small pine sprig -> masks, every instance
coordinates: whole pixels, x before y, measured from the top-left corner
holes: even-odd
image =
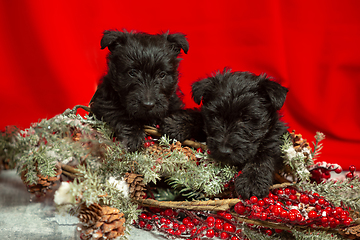
[[[339,240],[343,239],[343,238],[335,234],[326,232],[324,231],[316,231],[312,230],[304,231],[299,231],[295,229],[293,229],[292,232],[293,235],[295,240]]]
[[[311,153],[312,159],[314,160],[319,156],[321,152],[320,152],[323,147],[322,143],[320,143],[321,141],[325,139],[325,135],[324,134],[320,132],[316,132],[316,134],[314,138],[315,138],[315,144],[313,141],[312,143],[314,147],[313,151]]]

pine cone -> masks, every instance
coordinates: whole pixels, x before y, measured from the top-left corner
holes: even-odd
[[[132,173],[125,173],[125,175],[124,180],[128,183],[130,192],[130,197],[135,199],[138,200],[142,199],[146,194],[144,191],[146,190],[145,185],[143,182],[143,176],[138,174]]]
[[[302,149],[306,148],[311,151],[312,150],[310,146],[306,139],[303,139],[301,134],[295,134],[295,130],[293,130],[290,134],[293,144],[294,147],[296,151],[300,152]]]
[[[339,233],[349,239],[360,239],[360,225],[354,225],[356,226],[349,227],[345,229],[341,232]]]
[[[303,152],[303,154],[307,157],[306,159],[307,161],[312,150],[309,144],[306,139],[303,139],[301,134],[295,134],[295,130],[293,130],[290,134],[291,140],[292,140],[295,151],[299,152]]]
[[[30,193],[34,193],[40,195],[44,195],[47,193],[45,192],[50,192],[52,191],[52,187],[56,186],[56,182],[60,179],[60,176],[62,172],[61,166],[58,164],[55,165],[56,171],[56,175],[53,177],[45,176],[41,175],[36,164],[35,163],[37,174],[38,180],[37,178],[37,183],[29,185],[25,176],[28,171],[27,170],[23,171],[22,170],[21,177],[22,181],[26,184]]]
[[[97,239],[101,240],[106,239],[114,239],[120,236],[124,235],[125,227],[124,225],[125,221],[124,214],[119,211],[118,209],[107,206],[103,206],[96,204],[91,204],[88,208],[84,203],[81,207],[78,216],[81,222],[79,225],[80,235],[81,233],[81,239],[85,240],[92,239]]]
[[[191,148],[187,147],[182,147],[181,142],[177,141],[176,143],[172,143],[170,146],[170,148],[166,148],[159,146],[160,145],[156,143],[149,147],[148,148],[148,152],[158,157],[165,156],[176,150],[183,153],[187,156],[189,160],[196,161],[196,157],[194,153]]]
[[[190,160],[196,161],[196,157],[194,153],[191,149],[192,148],[186,147],[182,147],[181,143],[178,140],[176,143],[172,143],[170,147],[171,152],[172,151],[176,150],[180,152],[183,152],[188,158]]]

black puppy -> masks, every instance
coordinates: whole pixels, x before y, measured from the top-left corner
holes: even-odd
[[[189,46],[184,34],[166,34],[152,35],[144,33],[140,33],[113,31],[105,31],[101,43],[101,50],[107,47],[110,51],[108,57],[108,72],[104,77],[92,99],[90,104],[91,110],[97,118],[107,122],[114,130],[116,137],[125,144],[129,151],[136,151],[143,143],[145,135],[143,128],[144,125],[160,124],[161,120],[172,113],[177,111],[182,107],[182,103],[177,94],[178,72],[177,70],[180,60],[179,56],[181,49],[187,54]]]
[[[207,135],[206,143],[213,159],[229,164],[237,166],[242,172],[235,180],[235,191],[244,198],[249,198],[252,196],[263,197],[267,195],[270,187],[273,182],[273,177],[275,172],[282,163],[282,154],[280,148],[282,143],[281,136],[287,131],[287,127],[279,119],[278,110],[283,106],[288,90],[276,82],[270,80],[265,75],[257,76],[251,73],[245,72],[232,72],[226,69],[223,73],[219,73],[212,77],[193,83],[192,88],[194,101],[199,104],[202,101],[201,113],[204,121],[204,129]]]

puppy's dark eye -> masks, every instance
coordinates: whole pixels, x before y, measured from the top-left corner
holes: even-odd
[[[166,72],[160,72],[159,75],[158,75],[160,79],[164,79],[166,76],[167,75]]]
[[[128,71],[128,75],[131,77],[136,77],[137,73],[138,72],[134,69],[132,69]]]
[[[243,115],[241,118],[243,122],[247,122],[251,120],[250,116],[246,115]]]

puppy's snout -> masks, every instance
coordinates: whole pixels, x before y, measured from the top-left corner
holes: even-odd
[[[148,100],[148,101],[143,102],[143,106],[147,109],[150,110],[155,106],[155,102],[153,101]]]
[[[218,149],[221,154],[225,155],[229,155],[233,153],[233,152],[232,148],[224,145],[223,146],[219,146],[219,147]]]

